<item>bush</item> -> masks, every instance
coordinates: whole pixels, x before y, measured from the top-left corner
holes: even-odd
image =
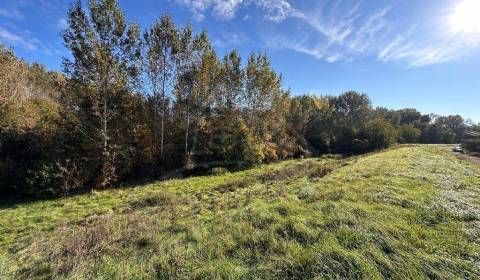
[[[236,120],[225,121],[225,124],[221,126],[213,132],[212,141],[210,145],[210,149],[213,153],[214,158],[217,160],[222,160],[237,161],[251,163],[261,163],[265,157],[262,150],[262,146],[257,142],[252,133],[241,118],[234,119]]]
[[[312,170],[309,177],[312,178],[321,178],[331,173],[334,169],[334,167],[330,165],[321,165],[323,166],[319,166]]]
[[[418,143],[420,139],[421,131],[417,128],[410,124],[403,124],[398,130],[398,141],[401,143]]]
[[[279,158],[277,154],[278,148],[278,147],[275,143],[267,142],[264,146],[263,153],[265,157],[265,161],[270,162],[277,161]]]
[[[369,144],[369,150],[373,150],[386,148],[390,146],[395,143],[396,137],[396,132],[394,127],[388,122],[382,118],[378,118],[369,122],[366,127],[364,132]]]
[[[55,179],[55,167],[49,153],[45,151],[52,151],[52,147],[50,143],[50,139],[44,135],[40,135],[36,133],[22,133],[12,130],[5,130],[0,133],[0,194],[4,196],[32,194],[42,194],[56,192],[57,188],[54,183]]]
[[[353,153],[352,146],[353,141],[357,138],[358,134],[353,128],[345,127],[343,128],[339,128],[339,132],[334,143],[334,151],[338,153],[344,154],[348,154]]]
[[[354,139],[352,142],[352,152],[355,154],[360,154],[368,152],[369,148],[369,141],[366,139]]]
[[[216,168],[212,168],[210,172],[211,175],[215,176],[219,175],[223,175],[229,173],[229,172],[226,168],[222,167],[214,167]]]

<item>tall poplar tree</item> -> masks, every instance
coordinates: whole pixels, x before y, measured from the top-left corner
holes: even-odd
[[[251,54],[248,59],[248,60],[245,72],[245,97],[247,113],[247,118],[246,118],[248,125],[252,130],[255,136],[261,140],[266,140],[265,137],[268,137],[267,133],[267,129],[269,125],[269,118],[270,110],[276,98],[280,97],[282,93],[281,84],[281,76],[277,75],[271,67],[270,61],[266,55],[258,54]]]
[[[203,91],[196,90],[198,74],[205,54],[213,51],[206,32],[203,32],[196,36],[194,36],[190,25],[181,31],[179,43],[179,51],[176,60],[178,74],[175,92],[176,92],[176,105],[185,117],[184,152],[186,163],[189,164],[191,159],[189,145],[192,123],[198,116],[199,111],[201,110],[202,98]]]
[[[220,82],[222,86],[220,94],[217,100],[218,106],[220,109],[220,111],[224,111],[229,113],[240,105],[240,100],[243,94],[244,78],[244,72],[241,65],[241,60],[240,56],[235,49],[228,54],[224,56],[221,67],[221,71]]]
[[[76,103],[72,108],[80,121],[79,128],[87,138],[92,141],[96,156],[92,160],[100,163],[100,175],[97,182],[99,186],[105,187],[111,184],[116,177],[115,157],[122,144],[119,138],[119,132],[122,120],[125,116],[125,101],[138,84],[139,66],[141,56],[140,41],[140,30],[137,24],[127,24],[123,13],[116,0],[89,0],[88,5],[88,14],[83,10],[81,0],[74,3],[68,13],[68,27],[63,34],[65,46],[71,51],[72,59],[64,59],[64,70],[70,81],[70,87],[77,98]]]
[[[169,92],[173,84],[175,77],[175,56],[178,50],[178,32],[173,21],[170,16],[166,15],[160,18],[150,29],[146,31],[144,35],[146,47],[146,71],[149,83],[149,87],[155,108],[154,117],[159,111],[160,115],[160,158],[163,159],[164,153],[165,118],[170,95]],[[157,137],[157,127],[154,121],[154,133],[156,139]]]

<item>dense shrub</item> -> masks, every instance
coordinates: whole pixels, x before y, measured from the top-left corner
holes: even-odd
[[[327,165],[322,165],[315,168],[311,171],[309,177],[312,178],[321,178],[331,173],[335,169],[334,166],[326,164]]]
[[[220,167],[215,167],[211,169],[210,174],[214,176],[223,175],[229,173],[229,172],[226,168]]]
[[[235,119],[224,123],[225,127],[218,127],[213,133],[213,137],[210,145],[210,149],[213,153],[213,158],[229,161],[251,163],[260,163],[265,157],[261,146],[254,137],[250,129],[247,127],[242,119]]]
[[[378,118],[369,122],[366,127],[365,131],[365,135],[368,142],[369,150],[374,150],[379,149],[386,148],[395,143],[396,137],[396,131],[392,125],[382,118]]]
[[[405,124],[398,128],[398,141],[401,143],[418,143],[421,133],[420,129],[417,128],[411,124]]]
[[[351,148],[353,153],[356,154],[360,154],[368,152],[369,148],[369,141],[366,139],[355,139],[352,141]]]
[[[344,128],[339,128],[337,134],[334,138],[336,139],[333,143],[333,150],[337,153],[346,154],[350,154],[354,152],[352,144],[354,140],[358,138],[358,132],[356,132],[356,130],[351,127],[342,127]]]

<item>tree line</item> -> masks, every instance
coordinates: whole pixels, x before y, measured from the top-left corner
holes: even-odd
[[[29,64],[15,56],[13,50],[0,45],[0,195],[58,194],[94,188],[107,188],[123,182],[148,178],[161,178],[176,170],[184,172],[220,166],[232,167],[297,157],[316,156],[327,153],[358,154],[388,147],[395,143],[454,143],[460,141],[466,129],[479,129],[479,125],[466,121],[460,116],[424,115],[414,109],[393,110],[373,107],[368,95],[350,91],[337,96],[292,95],[282,87],[282,76],[274,70],[266,53],[251,53],[244,64],[236,49],[220,58],[215,52],[205,31],[196,34],[190,25],[179,28],[168,15],[161,16],[151,27],[142,31],[138,25],[128,23],[116,0],[90,0],[86,8],[77,0],[68,11],[68,27],[63,33],[64,44],[71,52],[71,58],[64,58],[62,73],[48,70],[40,64]]]

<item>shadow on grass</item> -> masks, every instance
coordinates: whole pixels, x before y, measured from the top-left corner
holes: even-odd
[[[158,177],[148,177],[140,179],[126,179],[124,182],[117,184],[110,188],[98,189],[94,188],[88,189],[88,188],[76,190],[67,193],[51,194],[29,195],[13,196],[15,195],[0,198],[0,209],[11,209],[21,205],[23,205],[40,201],[52,201],[67,197],[73,197],[90,193],[94,191],[101,192],[116,189],[129,189],[141,187],[155,183],[162,182],[174,179],[182,179],[210,175],[213,168],[221,167],[226,169],[229,173],[235,173],[249,169],[256,166],[248,162],[230,161],[213,161],[209,162],[199,163],[192,167],[186,167],[178,168]]]

